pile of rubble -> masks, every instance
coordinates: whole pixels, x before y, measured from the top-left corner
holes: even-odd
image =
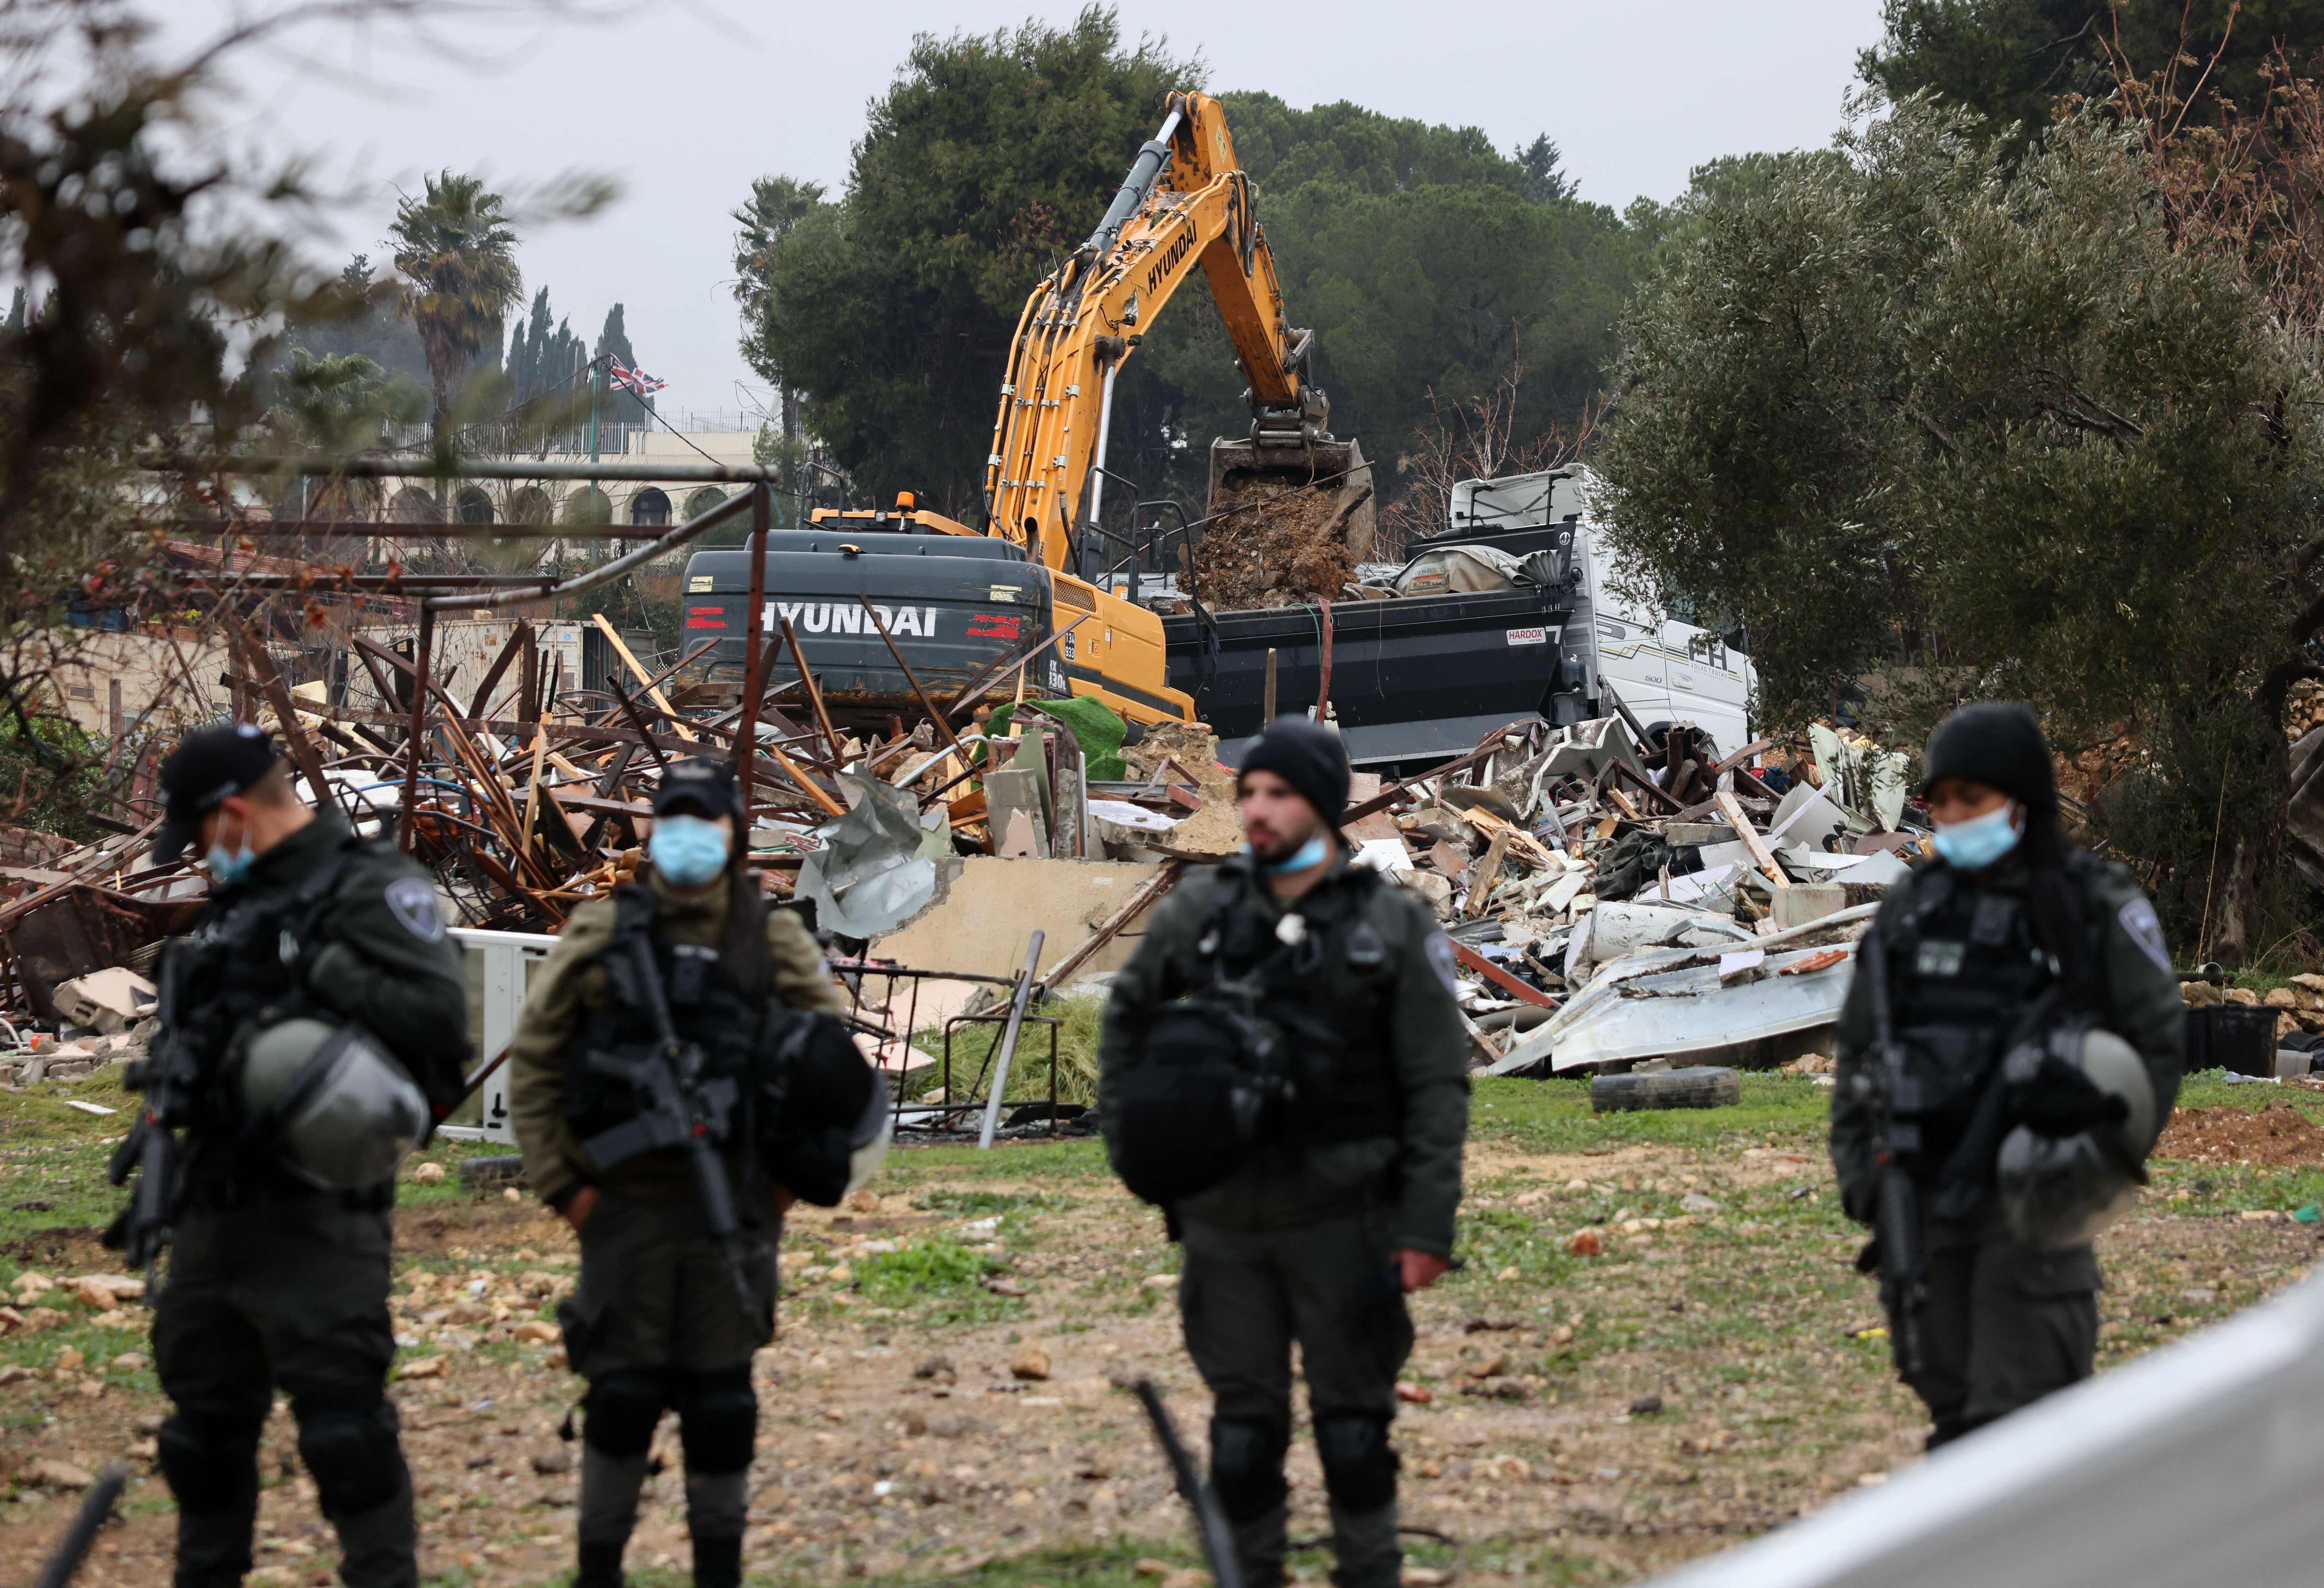
[[[1829,1031],[1844,996],[1855,946],[1886,888],[1924,852],[1924,834],[1904,826],[1904,757],[1819,725],[1808,733],[1813,759],[1798,758],[1773,788],[1749,768],[1765,742],[1715,762],[1683,722],[1651,737],[1619,716],[1554,729],[1538,722],[1499,731],[1460,761],[1358,801],[1348,830],[1361,856],[1421,896],[1445,925],[1462,968],[1462,1002],[1481,1063],[1496,1073],[1539,1075],[1713,1061],[1770,1067],[1797,1057]]]

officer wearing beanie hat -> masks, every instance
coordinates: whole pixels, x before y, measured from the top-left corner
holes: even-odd
[[[2175,974],[2153,906],[2126,870],[2070,845],[2062,829],[2051,749],[2029,707],[1998,701],[1963,706],[1938,726],[1924,752],[1923,790],[1934,827],[1935,859],[1890,888],[1865,939],[1838,1029],[1830,1149],[1848,1214],[1868,1225],[1877,1218],[1882,1181],[1871,1056],[1879,1042],[1875,976],[1886,977],[1891,1028],[1912,1080],[1896,1110],[1908,1132],[1894,1145],[1913,1182],[1925,1271],[1915,1299],[1886,1296],[1900,1372],[1930,1409],[1932,1449],[2091,1373],[2100,1269],[2089,1243],[2049,1249],[2013,1237],[1995,1187],[1997,1135],[2019,1123],[2061,1137],[2089,1129],[2107,1102],[2080,1070],[2052,1057],[2024,1081],[2000,1078],[2005,1055],[2074,1020],[2115,1033],[2135,1048],[2152,1082],[2157,1131],[2177,1090],[2185,1024]],[[1917,1325],[1918,1371],[1905,1361],[1904,1305]]]
[[[1284,1582],[1293,1344],[1296,1343],[1327,1495],[1341,1588],[1394,1588],[1399,1581],[1394,1383],[1414,1338],[1404,1297],[1440,1279],[1451,1263],[1467,1118],[1466,1039],[1453,996],[1452,951],[1425,903],[1373,870],[1353,865],[1340,830],[1351,778],[1339,736],[1300,716],[1272,722],[1243,753],[1237,794],[1248,846],[1243,854],[1190,874],[1157,909],[1137,952],[1112,983],[1101,1048],[1101,1117],[1117,1168],[1173,1144],[1129,1140],[1123,1103],[1166,1010],[1227,983],[1249,985],[1247,1013],[1279,1039],[1291,1088],[1265,1116],[1250,1157],[1218,1184],[1164,1205],[1169,1231],[1185,1246],[1180,1297],[1187,1349],[1214,1395],[1211,1480],[1231,1524],[1245,1583],[1264,1588]]]

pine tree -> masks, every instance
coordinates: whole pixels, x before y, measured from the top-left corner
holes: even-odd
[[[617,301],[609,311],[595,349],[595,356],[601,360],[612,358],[634,370],[637,359],[625,329],[625,306]],[[609,422],[644,426],[651,423],[649,416],[654,406],[651,400],[612,388],[608,375],[607,394],[603,411]]]

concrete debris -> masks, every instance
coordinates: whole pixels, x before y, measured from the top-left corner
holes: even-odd
[[[58,987],[52,995],[60,1016],[68,1021],[108,1035],[119,1035],[156,1009],[160,992],[154,983],[127,968],[116,966],[76,978]]]
[[[1428,903],[1457,945],[1463,1010],[1476,1028],[1482,1068],[1515,1076],[1616,1071],[1662,1060],[1774,1069],[1794,1057],[1835,1020],[1852,968],[1854,946],[1886,888],[1924,853],[1925,829],[1906,824],[1902,758],[1851,732],[1815,725],[1806,735],[1831,764],[1795,756],[1763,779],[1753,765],[1767,741],[1713,762],[1692,723],[1658,724],[1648,738],[1620,715],[1554,727],[1534,722],[1490,734],[1472,753],[1353,805],[1362,821],[1385,821],[1391,846],[1351,830],[1369,859]]]

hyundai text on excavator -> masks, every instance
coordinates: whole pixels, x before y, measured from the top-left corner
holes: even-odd
[[[1268,476],[1334,494],[1333,520],[1360,551],[1370,537],[1372,488],[1360,447],[1330,436],[1326,396],[1306,375],[1314,333],[1287,325],[1273,260],[1216,99],[1178,92],[1092,235],[1028,298],[1006,365],[984,484],[988,526],[981,531],[900,497],[893,510],[816,510],[806,529],[769,531],[761,625],[773,635],[788,618],[835,720],[870,725],[917,710],[913,688],[889,646],[892,639],[922,688],[944,700],[1026,645],[1071,627],[1031,664],[1026,684],[1035,694],[1094,696],[1133,724],[1193,719],[1194,699],[1168,683],[1162,617],[1107,588],[1106,574],[1133,554],[1100,527],[1107,450],[1115,378],[1143,333],[1197,268],[1205,274],[1247,381],[1252,423],[1248,438],[1213,443],[1212,497]],[[744,657],[750,568],[747,550],[696,552],[684,576],[685,641],[717,637],[713,670],[733,677]],[[779,648],[770,658],[770,681],[797,676]],[[1014,670],[989,687],[1013,692]]]

